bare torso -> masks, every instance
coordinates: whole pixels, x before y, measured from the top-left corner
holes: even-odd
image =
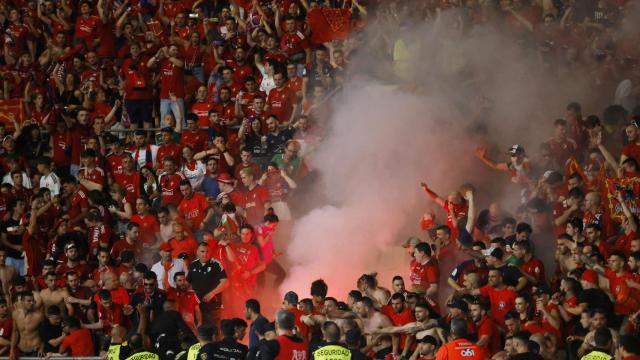
[[[19,336],[18,348],[23,352],[30,352],[37,351],[40,347],[42,343],[38,331],[39,325],[44,317],[40,311],[34,311],[26,312],[23,308],[14,309],[13,315],[14,327],[16,325]]]

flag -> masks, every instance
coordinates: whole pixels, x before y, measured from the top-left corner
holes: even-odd
[[[0,100],[0,122],[6,124],[8,128],[13,128],[13,124],[14,118],[20,125],[24,120],[25,116],[25,112],[23,99],[10,99],[8,100]]]
[[[156,37],[161,35],[163,31],[162,28],[162,27],[159,21],[155,19],[151,19],[151,20],[147,22],[147,26],[152,32]]]
[[[311,39],[314,44],[320,44],[335,40],[345,40],[351,31],[351,9],[323,8],[316,8],[309,11],[307,15],[307,20],[312,32]]]
[[[609,213],[610,219],[619,223],[623,221],[625,217],[622,207],[616,197],[616,192],[621,192],[625,203],[633,215],[640,215],[640,178],[633,177],[635,178],[607,178],[605,181],[605,195],[603,203]]]

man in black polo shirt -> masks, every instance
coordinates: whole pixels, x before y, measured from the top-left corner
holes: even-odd
[[[198,260],[190,264],[187,279],[200,301],[200,308],[202,315],[204,324],[210,324],[217,325],[220,319],[221,299],[221,294],[229,285],[227,279],[227,275],[219,261],[210,258],[208,243],[202,242],[198,245],[197,254]]]

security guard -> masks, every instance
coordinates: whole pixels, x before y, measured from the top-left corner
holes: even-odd
[[[130,336],[128,343],[131,349],[132,355],[125,360],[160,360],[160,358],[157,354],[144,350],[142,336],[138,334],[134,334]]]
[[[594,334],[593,339],[595,347],[592,347],[588,353],[581,358],[581,360],[611,360],[612,356],[608,354],[611,352],[612,338],[611,330],[605,326],[597,329]]]
[[[125,337],[126,333],[126,329],[121,326],[117,325],[112,328],[111,334],[111,340],[109,346],[107,350],[107,360],[119,360],[127,358],[131,351],[128,345]]]
[[[311,354],[315,360],[351,360],[351,351],[341,344],[339,343],[340,335],[340,329],[335,322],[328,321],[323,324],[322,328],[324,335],[324,340],[320,347]]]
[[[196,360],[199,352],[202,347],[203,346],[210,343],[214,341],[217,335],[217,329],[214,325],[208,324],[204,324],[198,327],[198,342],[190,347],[187,354],[187,360]]]
[[[200,301],[200,308],[202,316],[202,322],[215,325],[219,323],[222,303],[221,302],[221,294],[229,285],[226,272],[220,263],[216,260],[211,258],[209,248],[207,242],[201,242],[198,247],[197,252],[197,261],[190,263],[187,279]]]

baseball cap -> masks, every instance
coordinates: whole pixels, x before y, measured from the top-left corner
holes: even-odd
[[[298,304],[299,300],[298,294],[293,291],[290,291],[286,293],[284,297],[284,300],[290,304]]]
[[[13,136],[12,135],[8,135],[4,137],[2,142],[3,144],[8,141],[10,140],[14,140]]]
[[[581,279],[581,280],[594,284],[598,284],[598,277],[597,273],[593,270],[592,269],[588,269],[582,274]]]
[[[231,184],[233,183],[233,179],[231,178],[230,174],[226,173],[222,173],[218,175],[217,180],[219,182],[221,182],[227,184]]]
[[[76,246],[75,242],[70,242],[65,245],[65,250],[68,250],[72,248],[77,248],[77,244]]]
[[[412,236],[413,237],[409,237],[405,242],[403,246],[404,248],[408,248],[412,246],[416,247],[415,246],[422,242],[418,237]]]
[[[520,145],[516,144],[509,148],[508,152],[511,156],[512,155],[524,154],[525,152],[524,148]]]
[[[452,299],[447,305],[448,308],[454,308],[462,310],[463,312],[467,312],[468,310],[468,305],[464,300],[460,299]]]
[[[160,245],[159,249],[162,251],[172,251],[172,247],[170,243],[168,242],[164,242]]]

